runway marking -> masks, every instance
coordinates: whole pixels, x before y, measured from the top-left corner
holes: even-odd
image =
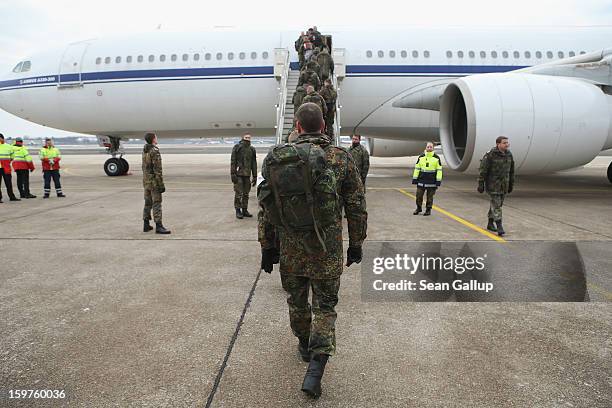
[[[450,218],[471,229],[489,238],[499,242],[507,242],[506,240],[468,221],[445,210],[435,205],[433,205],[432,209]],[[410,193],[408,193],[405,189],[397,188],[395,190],[410,198],[415,199],[417,197]]]
[[[587,283],[587,287],[590,289],[595,291],[599,293],[605,298],[610,301],[612,301],[612,292],[609,291],[604,288],[603,288],[598,285],[591,283]]]
[[[74,176],[79,176],[79,175],[71,171],[70,168],[65,167],[61,170],[67,174]]]

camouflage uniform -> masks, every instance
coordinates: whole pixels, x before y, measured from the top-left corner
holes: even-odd
[[[314,93],[308,94],[303,98],[302,103],[303,104],[309,102],[314,103],[319,106],[322,111],[323,115],[324,119],[325,118],[327,111],[327,107],[325,101],[318,92],[315,91]]]
[[[144,190],[144,201],[143,220],[147,221],[151,220],[151,211],[155,224],[162,224],[162,193],[166,190],[163,179],[162,162],[161,155],[157,146],[146,143],[143,149],[142,158],[143,184]]]
[[[329,136],[333,136],[333,127],[335,119],[336,107],[337,93],[332,84],[328,87],[324,85],[321,89],[319,93],[324,100],[326,105],[327,111],[324,117],[326,125],[326,132]]]
[[[318,75],[312,70],[307,69],[302,71],[299,78],[298,85],[299,86],[312,85],[315,91],[319,90],[321,86],[321,82]]]
[[[365,185],[366,178],[369,171],[369,154],[365,148],[360,144],[356,146],[352,145],[349,149],[360,175],[363,184]]]
[[[298,86],[292,98],[292,103],[294,107],[294,112],[297,112],[298,109],[302,103],[303,99],[306,94],[305,88],[302,86]]]
[[[320,67],[320,78],[323,82],[328,78],[330,78],[333,73],[334,69],[334,62],[332,57],[327,50],[327,48],[325,48],[318,54],[317,61]]]
[[[235,196],[234,201],[234,207],[238,209],[248,209],[248,204],[249,195],[251,188],[251,175],[255,180],[257,177],[257,170],[256,151],[250,144],[242,140],[232,148],[230,173],[232,181],[234,185]]]
[[[297,51],[299,59],[299,64],[300,68],[302,68],[305,62],[304,51],[303,47],[304,41],[304,36],[300,35],[298,39],[297,39],[294,44],[296,52]]]
[[[338,301],[338,293],[343,266],[342,221],[338,206],[337,222],[322,229],[322,235],[328,252],[323,251],[315,234],[311,232],[287,232],[282,227],[276,228],[266,220],[262,210],[259,214],[259,241],[264,249],[275,247],[277,238],[280,242],[280,270],[282,286],[287,293],[290,322],[293,334],[300,339],[309,339],[309,352],[313,354],[322,354],[333,355],[336,349],[335,330],[336,313],[335,308]],[[344,149],[332,146],[328,138],[321,134],[299,134],[297,142],[306,141],[319,145],[325,150],[327,162],[335,174],[337,184],[334,188],[345,203],[347,217],[350,246],[361,246],[366,236],[367,221],[362,184],[350,154]],[[312,308],[308,301],[309,286],[313,292]],[[262,168],[262,175],[267,178],[266,170]],[[308,253],[307,248],[316,249],[313,253]]]
[[[315,72],[319,78],[320,80],[321,78],[321,68],[317,62],[316,61],[315,56],[313,56],[313,58],[305,64],[307,70],[311,70]]]
[[[490,207],[488,217],[496,221],[502,221],[502,207],[505,196],[508,192],[512,190],[514,181],[514,162],[512,154],[508,149],[504,154],[496,147],[485,154],[481,160],[478,182],[484,183],[485,189],[490,197]]]

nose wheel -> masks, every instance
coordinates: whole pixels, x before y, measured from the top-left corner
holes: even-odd
[[[121,158],[111,158],[106,161],[104,165],[104,170],[107,175],[112,177],[117,176],[125,175],[129,170],[129,163],[125,159]]]

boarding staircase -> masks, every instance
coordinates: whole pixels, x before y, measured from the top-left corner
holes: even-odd
[[[292,101],[299,79],[300,71],[291,69],[289,50],[283,48],[279,48],[275,50],[275,59],[274,74],[279,84],[278,89],[279,94],[276,106],[276,143],[281,144],[286,140],[293,126],[293,121],[295,112]],[[332,80],[333,85],[339,94],[336,103],[336,115],[334,123],[334,144],[340,146],[340,130],[341,132],[340,117],[341,108],[340,101],[340,81],[344,76],[345,72],[344,61],[344,49],[334,49],[333,56],[335,64]]]

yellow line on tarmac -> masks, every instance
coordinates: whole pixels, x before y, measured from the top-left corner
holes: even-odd
[[[79,175],[75,173],[74,173],[68,168],[65,167],[61,170],[66,173],[70,175],[77,176]]]
[[[508,242],[497,235],[490,232],[470,222],[447,211],[435,205],[432,208],[432,209],[450,218],[471,229],[489,238],[499,242]],[[394,190],[396,190],[408,197],[416,200],[416,196],[400,188]]]
[[[606,290],[598,285],[591,283],[587,283],[587,287],[590,289],[595,291],[601,294],[605,298],[609,301],[612,301],[612,292]]]

